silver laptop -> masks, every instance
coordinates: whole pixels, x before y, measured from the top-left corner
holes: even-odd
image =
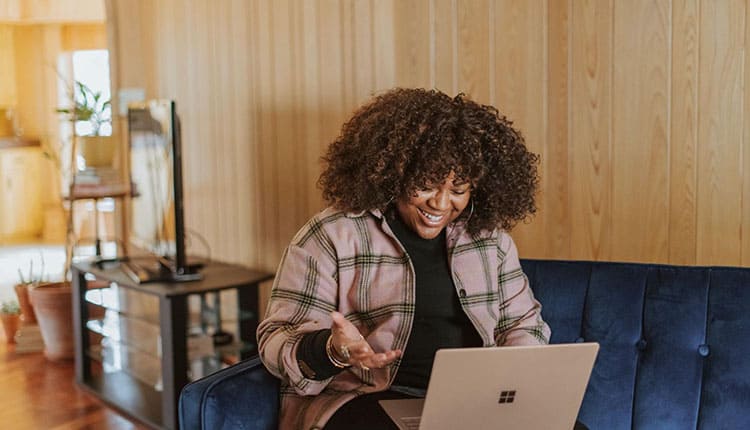
[[[401,430],[484,429],[569,430],[573,428],[599,347],[598,343],[576,343],[535,346],[449,349],[438,350],[425,399],[381,400],[380,404]]]

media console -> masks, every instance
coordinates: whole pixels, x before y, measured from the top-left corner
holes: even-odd
[[[272,278],[272,274],[226,263],[207,262],[201,270],[202,279],[191,282],[159,282],[137,283],[117,261],[104,263],[80,262],[73,264],[73,301],[76,383],[114,407],[154,428],[163,429],[178,429],[177,406],[181,389],[187,383],[241,360],[257,354],[255,335],[258,323],[258,284]],[[237,306],[226,307],[234,300]]]

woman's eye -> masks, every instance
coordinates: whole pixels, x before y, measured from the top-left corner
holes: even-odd
[[[453,193],[458,195],[462,195],[466,193],[471,189],[469,188],[465,188],[463,189],[455,189],[454,188]]]

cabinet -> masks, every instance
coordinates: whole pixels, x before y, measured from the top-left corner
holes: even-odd
[[[202,269],[203,279],[195,282],[175,283],[166,282],[136,283],[130,278],[120,262],[79,262],[72,265],[75,356],[75,374],[77,383],[111,405],[155,428],[177,429],[177,408],[180,391],[185,384],[241,360],[257,354],[255,335],[258,323],[258,288],[260,283],[271,278],[272,274],[225,263],[210,262]],[[143,268],[155,262],[148,260],[133,260]],[[221,346],[215,345],[218,339],[223,341]]]
[[[42,187],[40,182],[41,172],[42,152],[38,141],[28,140],[17,138],[0,138],[0,220],[0,238],[28,237],[39,236],[42,231],[43,223],[42,198],[41,200]]]

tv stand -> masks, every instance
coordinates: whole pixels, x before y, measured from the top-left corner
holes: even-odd
[[[101,269],[109,268],[110,269],[118,268],[135,283],[164,282],[177,283],[198,281],[203,279],[203,275],[198,271],[205,266],[203,263],[190,264],[186,269],[180,270],[175,269],[173,264],[168,260],[164,258],[154,256],[135,259],[128,258],[101,260],[97,262],[97,266]]]
[[[156,429],[176,430],[178,426],[177,409],[180,391],[186,383],[211,373],[227,365],[257,354],[255,333],[259,322],[258,299],[259,284],[272,278],[270,273],[249,269],[241,266],[211,261],[201,268],[202,279],[192,282],[177,282],[164,278],[144,283],[134,281],[123,268],[159,268],[155,259],[130,258],[123,261],[78,262],[73,264],[73,307],[75,351],[75,376],[78,384],[104,401]],[[188,299],[207,295],[216,297],[214,308],[205,309],[201,306],[199,321],[191,313]],[[236,311],[226,303],[222,306],[229,314],[222,318],[217,294],[223,290],[235,290]],[[200,321],[212,321],[211,330],[201,329],[196,339],[196,324]],[[114,356],[124,358],[119,361],[111,361]],[[94,285],[107,285],[101,289]]]

